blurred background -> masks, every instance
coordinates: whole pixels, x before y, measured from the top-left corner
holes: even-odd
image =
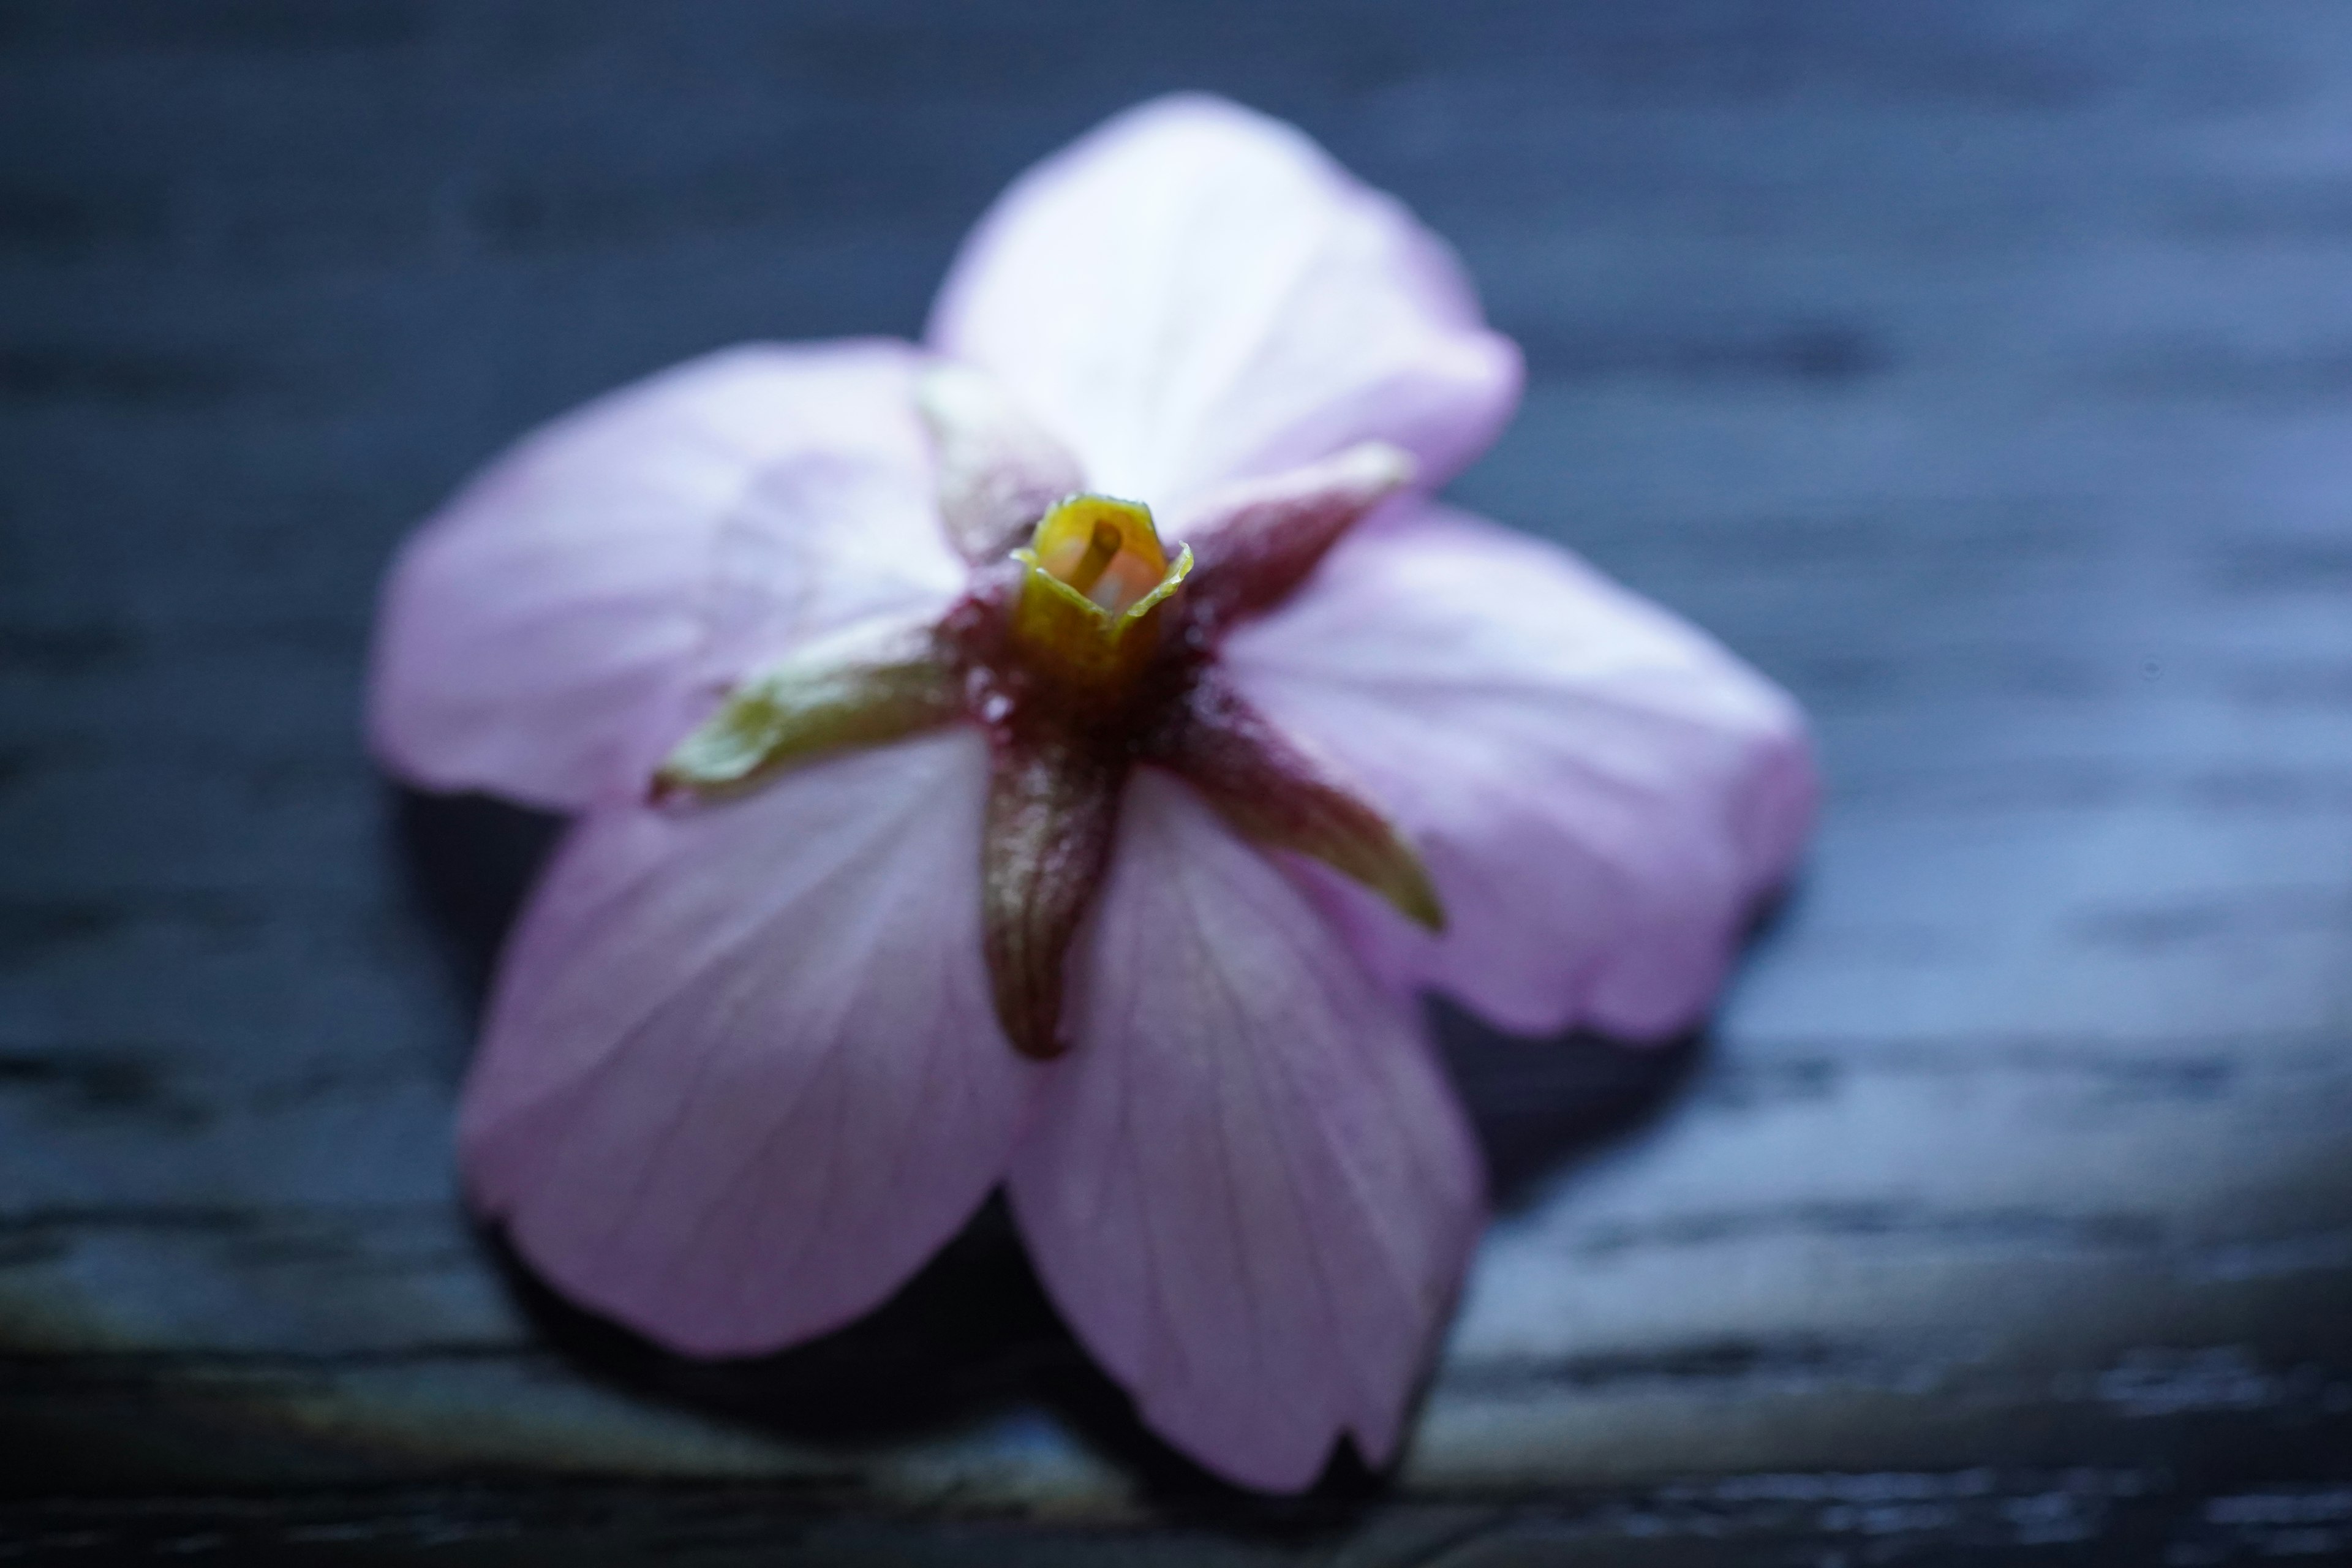
[[[2227,1561],[2352,1553],[2352,10],[2332,0],[1841,0],[1244,5],[534,0],[0,0],[0,1552],[37,1561],[834,1562],[1394,1563]],[[1659,1055],[1444,1027],[1493,1165],[1499,1211],[1402,1465],[1377,1478],[1343,1459],[1314,1497],[1277,1506],[1228,1493],[1151,1442],[1058,1328],[995,1213],[874,1321],[754,1366],[687,1366],[549,1300],[469,1226],[453,1197],[447,1121],[485,969],[548,826],[491,805],[398,795],[363,757],[356,725],[374,584],[402,532],[509,438],[613,384],[739,340],[915,333],[959,236],[1012,175],[1118,108],[1171,88],[1211,88],[1297,122],[1454,242],[1532,373],[1523,414],[1454,497],[1569,546],[1696,620],[1794,690],[1815,718],[1831,795],[1804,880],[1765,923],[1713,1029]]]

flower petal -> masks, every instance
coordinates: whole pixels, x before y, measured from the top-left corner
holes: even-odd
[[[409,541],[388,580],[378,627],[370,720],[374,750],[393,771],[432,788],[479,788],[560,810],[642,795],[653,769],[730,682],[811,637],[874,615],[935,616],[961,586],[964,574],[938,521],[928,440],[911,402],[916,353],[904,344],[872,342],[793,348],[752,345],[704,357],[607,396],[538,432],[478,478]]]
[[[1171,508],[1204,487],[1318,459],[1359,440],[1385,439],[1414,453],[1427,486],[1440,484],[1489,443],[1517,402],[1521,373],[1517,348],[1486,330],[1474,295],[1451,253],[1391,199],[1360,185],[1297,130],[1217,99],[1188,95],[1158,100],[1119,116],[1022,177],[967,239],[935,306],[928,337],[940,351],[990,370],[1079,453],[1092,487]]]
[[[1473,1141],[1410,1003],[1378,986],[1307,899],[1262,855],[1235,839],[1181,783],[1146,768],[1130,782],[1117,852],[1083,964],[1073,974],[1076,1047],[1055,1068],[1033,1132],[1015,1154],[1010,1188],[1015,1213],[1049,1292],[1099,1362],[1133,1393],[1144,1421],[1203,1464],[1242,1485],[1292,1491],[1313,1482],[1344,1431],[1375,1464],[1385,1461],[1479,1226],[1482,1181]]]
[[[936,452],[939,507],[949,536],[967,560],[975,563],[999,561],[1026,540],[1033,527],[1054,503],[1084,489],[1084,475],[1076,458],[1030,419],[991,376],[967,366],[942,361],[927,367],[917,381],[918,403]]]
[[[745,799],[677,812],[629,807],[591,815],[576,828],[530,908],[504,971],[460,1116],[461,1148],[472,1193],[532,1264],[569,1295],[674,1348],[701,1355],[762,1352],[845,1322],[881,1301],[963,1223],[1001,1175],[1030,1106],[1038,1069],[1012,1052],[995,1027],[980,953],[979,829],[988,763],[981,735],[964,729],[793,772]]]
[[[1224,649],[1229,678],[1278,725],[1340,761],[1421,850],[1449,916],[1443,936],[1423,933],[1335,881],[1330,900],[1385,973],[1444,987],[1507,1028],[1549,1032],[1579,1022],[1634,1037],[1664,1037],[1693,1024],[1713,998],[1754,900],[1787,875],[1809,826],[1817,789],[1801,714],[1788,697],[1692,626],[1609,582],[1559,548],[1448,510],[1419,503],[1370,522],[1341,543],[1287,606],[1234,633]]]

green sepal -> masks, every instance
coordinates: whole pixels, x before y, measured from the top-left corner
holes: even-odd
[[[1013,737],[996,750],[983,824],[982,943],[999,1022],[1013,1048],[1034,1059],[1052,1059],[1069,1048],[1062,1016],[1068,952],[1103,880],[1112,849],[1126,768],[1122,760],[1098,757],[1050,737]]]
[[[783,770],[842,751],[888,743],[948,723],[962,712],[960,685],[952,667],[928,648],[897,657],[830,657],[819,653],[787,660],[737,685],[716,711],[674,750],[656,773],[656,787],[721,795],[754,784]]]

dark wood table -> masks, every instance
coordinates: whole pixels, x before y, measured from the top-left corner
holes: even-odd
[[[0,1559],[275,1561],[1406,1563],[2227,1560],[2352,1554],[2352,13],[2340,0],[1366,5],[620,5],[576,0],[4,0],[0,37]],[[395,795],[361,753],[356,718],[374,580],[402,531],[508,437],[604,387],[731,340],[913,331],[960,231],[1022,166],[1125,102],[1177,85],[1212,86],[1294,119],[1456,241],[1534,370],[1525,412],[1457,498],[1572,546],[1706,625],[1795,690],[1817,719],[1831,795],[1803,882],[1767,922],[1708,1036],[1651,1056],[1444,1026],[1493,1163],[1499,1210],[1402,1466],[1277,1504],[1227,1493],[1151,1442],[1055,1322],[994,1212],[893,1304],[837,1338],[749,1367],[675,1363],[545,1297],[471,1227],[453,1197],[448,1120],[486,964],[546,829],[511,810]]]

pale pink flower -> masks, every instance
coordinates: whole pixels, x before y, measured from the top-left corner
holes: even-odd
[[[1788,699],[1701,634],[1552,547],[1424,499],[1488,443],[1516,404],[1521,371],[1442,244],[1286,127],[1217,100],[1183,96],[1130,110],[1020,179],[964,246],[919,347],[879,341],[735,348],[678,367],[559,421],[489,468],[408,543],[386,587],[372,693],[374,749],[401,777],[577,814],[506,952],[459,1127],[469,1190],[532,1265],[574,1299],[688,1354],[762,1353],[846,1323],[889,1296],[1001,1184],[1052,1299],[1152,1428],[1223,1476],[1265,1489],[1307,1486],[1344,1433],[1374,1465],[1387,1459],[1482,1221],[1480,1159],[1412,995],[1433,986],[1509,1029],[1672,1036],[1709,1005],[1751,906],[1792,864],[1815,795],[1801,717]],[[1147,514],[1102,494],[1146,502],[1191,551],[1168,563]]]

